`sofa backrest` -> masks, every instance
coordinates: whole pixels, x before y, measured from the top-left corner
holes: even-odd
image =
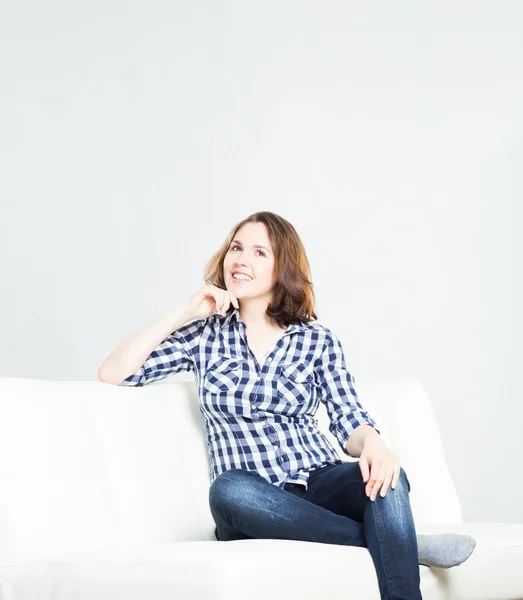
[[[209,507],[210,466],[203,418],[200,412],[196,386],[193,381],[159,382],[141,387],[115,386],[98,382],[54,381],[0,377],[0,563],[116,545],[214,539],[214,524]],[[398,455],[411,483],[410,501],[416,523],[457,523],[462,521],[459,500],[447,468],[436,422],[425,390],[418,383],[405,381],[386,384],[358,384],[356,388],[363,405],[377,422],[383,438]],[[328,415],[321,404],[317,416],[320,428],[345,460],[358,460],[343,454],[336,439],[328,430]]]

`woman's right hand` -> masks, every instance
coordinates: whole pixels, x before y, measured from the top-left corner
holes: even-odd
[[[216,286],[209,284],[202,287],[187,301],[186,306],[187,312],[195,318],[206,318],[215,313],[225,314],[231,303],[239,310],[239,301],[230,291],[222,289]]]

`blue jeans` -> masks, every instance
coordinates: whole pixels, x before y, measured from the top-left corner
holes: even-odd
[[[256,538],[287,539],[356,546],[368,549],[374,563],[382,600],[415,600],[422,599],[416,533],[409,500],[410,484],[402,467],[396,489],[389,488],[384,498],[378,493],[374,501],[365,495],[366,486],[358,462],[342,462],[327,465],[310,472],[308,490],[298,484],[285,483],[284,489],[274,485],[254,471],[234,469],[221,473],[213,482],[209,491],[210,510],[216,525],[215,534],[218,541],[225,541]]]

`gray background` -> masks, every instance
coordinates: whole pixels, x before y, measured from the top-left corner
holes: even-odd
[[[523,8],[521,2],[362,2],[248,1],[128,2],[109,0],[80,3],[3,1],[0,11],[1,161],[1,376],[96,381],[96,366],[115,341],[182,304],[203,282],[203,266],[234,224],[257,210],[273,210],[293,222],[302,237],[310,259],[321,321],[340,336],[356,383],[412,377],[424,384],[433,402],[449,466],[462,501],[465,520],[523,522],[523,489],[521,473],[522,253]]]

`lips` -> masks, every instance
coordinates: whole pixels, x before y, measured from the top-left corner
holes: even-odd
[[[233,271],[230,276],[234,278],[234,275],[243,275],[249,277],[251,281],[253,279],[252,276],[249,275],[245,273],[237,271]]]

